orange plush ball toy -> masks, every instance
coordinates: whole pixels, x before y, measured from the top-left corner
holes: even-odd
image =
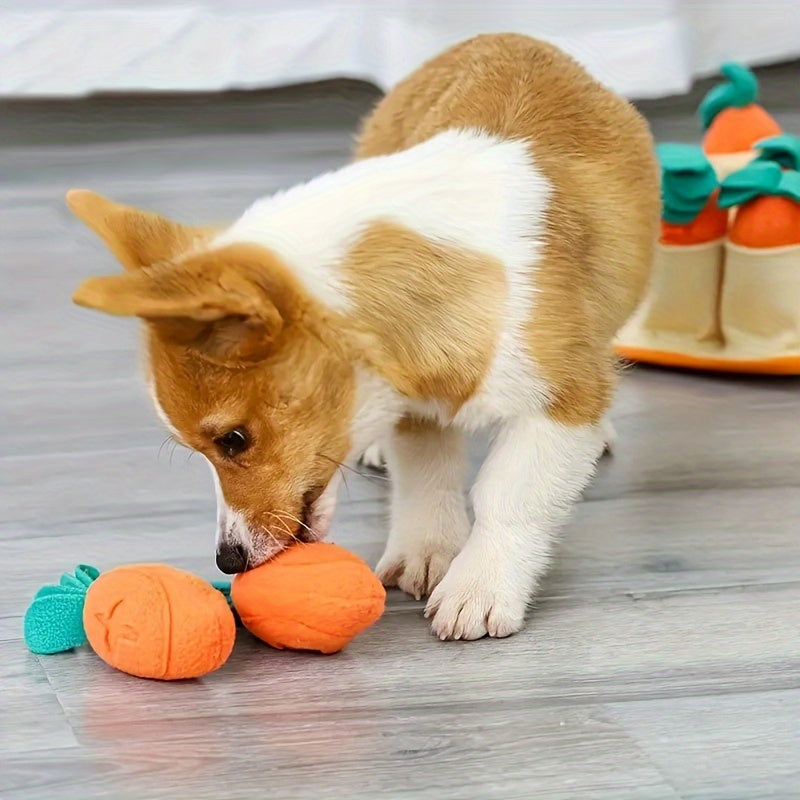
[[[231,652],[235,637],[235,620],[224,596],[207,582],[192,574],[166,565],[144,564],[119,567],[101,575],[89,586],[83,611],[83,624],[89,642],[97,654],[110,665],[134,676],[167,680],[195,678],[215,670],[224,664]]]
[[[384,611],[385,590],[366,563],[350,552],[333,544],[320,542],[291,547],[263,565],[236,576],[233,581],[231,591],[233,602],[244,626],[256,636],[276,648],[300,649],[331,653],[341,650],[354,636],[377,620]]]

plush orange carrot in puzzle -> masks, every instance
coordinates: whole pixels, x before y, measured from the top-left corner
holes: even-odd
[[[754,74],[743,64],[729,62],[722,65],[721,72],[727,80],[711,89],[700,104],[699,113],[704,130],[703,149],[710,157],[731,156],[741,156],[743,164],[752,157],[755,144],[760,140],[780,134],[782,129],[772,116],[758,103],[758,83]]]
[[[719,203],[724,208],[738,207],[729,234],[729,239],[734,244],[750,248],[773,248],[800,244],[800,172],[790,169],[784,169],[775,161],[757,161],[730,175],[722,182]]]
[[[656,149],[662,171],[662,209],[661,244],[688,245],[700,244],[720,239],[726,235],[728,216],[727,212],[717,205],[718,183],[714,169],[700,148],[684,144],[661,144]]]
[[[800,138],[791,134],[782,134],[777,136],[767,138],[755,143],[758,154],[754,159],[754,163],[767,162],[773,162],[784,168],[796,171],[800,170]]]

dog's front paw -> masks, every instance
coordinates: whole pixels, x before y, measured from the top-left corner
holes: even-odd
[[[388,548],[378,563],[375,572],[386,587],[396,587],[413,596],[418,600],[432,592],[445,575],[453,559],[457,555],[458,547],[450,546],[441,541],[422,541],[405,551]]]
[[[506,583],[491,579],[483,572],[480,565],[472,566],[466,561],[456,559],[448,572],[432,593],[425,609],[425,616],[432,619],[431,624],[432,632],[442,640],[453,639],[473,640],[488,636],[502,638],[518,632],[523,626],[527,603],[527,592]]]

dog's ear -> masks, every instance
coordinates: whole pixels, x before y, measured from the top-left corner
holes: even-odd
[[[71,189],[66,196],[66,202],[71,211],[100,237],[127,270],[134,270],[172,258],[187,251],[196,244],[207,241],[213,233],[212,228],[186,226],[168,219],[157,214],[118,204],[96,193],[81,189]]]
[[[283,327],[283,318],[268,294],[264,283],[233,259],[226,258],[226,249],[198,255],[179,264],[162,264],[117,275],[90,278],[80,285],[73,296],[74,302],[82,306],[121,316],[137,316],[149,322],[157,335],[190,348],[206,359],[226,366],[258,362],[267,356]]]

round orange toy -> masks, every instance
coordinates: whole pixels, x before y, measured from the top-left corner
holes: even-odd
[[[710,156],[743,156],[738,166],[742,166],[754,156],[753,148],[759,140],[781,134],[781,129],[777,121],[756,102],[758,95],[758,81],[748,66],[734,62],[726,62],[720,69],[726,81],[712,88],[703,99],[698,109],[704,129],[703,149]]]
[[[377,620],[384,611],[385,591],[379,580],[364,561],[348,551],[333,544],[319,542],[291,547],[263,565],[236,576],[231,586],[231,597],[244,626],[256,636],[276,648],[300,649],[331,653],[341,650],[354,636]]]
[[[102,574],[88,587],[83,613],[83,624],[88,641],[97,654],[110,665],[134,676],[167,680],[194,678],[218,669],[231,654],[235,637],[235,620],[223,594],[199,577],[179,569],[160,564],[143,564],[119,567]]]

